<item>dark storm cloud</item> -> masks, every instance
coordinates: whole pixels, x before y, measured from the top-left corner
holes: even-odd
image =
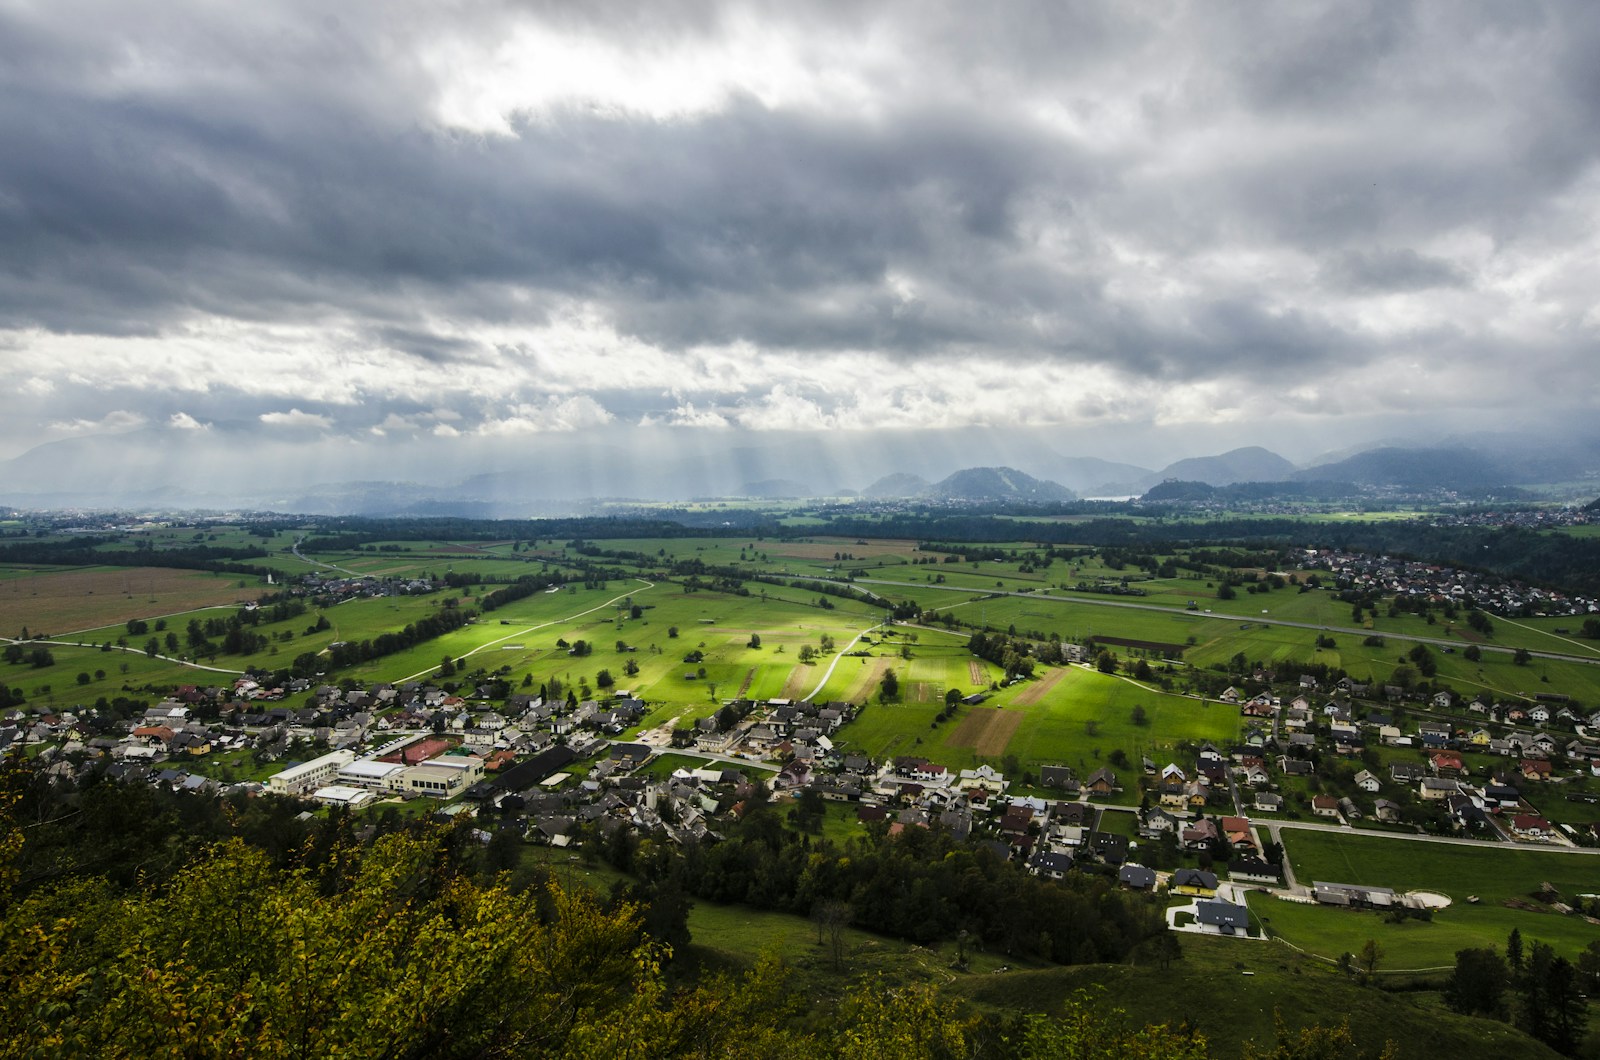
[[[1348,251],[1327,263],[1322,272],[1323,277],[1334,286],[1360,291],[1382,293],[1424,290],[1437,287],[1460,287],[1469,283],[1469,277],[1459,268],[1449,262],[1419,254],[1409,249],[1394,250]]]
[[[755,357],[871,356],[909,387],[924,368],[1084,369],[1155,384],[1277,387],[1295,376],[1359,372],[1405,349],[1460,367],[1488,360],[1502,337],[1445,301],[1535,259],[1583,254],[1574,220],[1594,216],[1587,194],[1600,138],[1600,10],[1579,4],[1457,5],[1373,2],[1362,5],[1024,5],[993,16],[964,5],[480,5],[440,15],[424,7],[105,8],[85,19],[14,10],[0,17],[0,325],[80,336],[170,338],[198,320],[326,330],[337,353],[371,346],[420,392],[501,363],[550,363],[569,354],[505,336],[547,327],[579,305],[619,336],[688,360],[694,349],[741,345]],[[510,74],[501,130],[474,129],[440,118],[449,76],[470,74],[528,26],[620,48],[639,65],[684,48],[688,69],[729,65],[727,92],[677,113],[645,113],[583,94],[523,101]],[[356,431],[381,425],[370,383],[343,383],[295,406],[222,370],[195,385],[238,403],[229,420],[255,427],[295,407]],[[458,419],[428,419],[425,402],[396,412],[410,430],[440,429],[519,401],[538,411],[572,392],[522,395],[520,382],[438,399]],[[791,97],[736,67],[750,33],[799,57]],[[1578,355],[1594,325],[1558,330],[1538,320],[1518,326],[1551,371]],[[92,408],[135,408],[132,394],[69,395],[63,382],[57,422],[98,422]],[[716,378],[668,401],[730,406],[771,388]],[[1376,296],[1405,296],[1409,312],[1385,319],[1364,310]],[[589,391],[661,385],[655,377],[597,379]],[[1127,408],[1104,394],[1071,394],[1079,410]],[[1589,309],[1576,293],[1556,292],[1569,321]],[[151,423],[190,410],[149,399]]]
[[[112,331],[151,329],[192,310],[249,318],[351,303],[375,315],[405,315],[404,305],[384,306],[387,293],[415,283],[447,303],[475,283],[513,283],[606,301],[646,339],[669,344],[742,340],[798,347],[920,347],[976,339],[992,322],[923,317],[887,322],[881,279],[896,260],[917,266],[946,247],[988,257],[1015,244],[1013,200],[1048,176],[1059,187],[1095,181],[1084,159],[973,114],[907,114],[887,131],[771,113],[752,101],[689,124],[636,125],[571,114],[554,126],[525,126],[515,140],[466,141],[416,132],[376,137],[312,115],[287,139],[261,129],[229,127],[219,116],[177,116],[143,107],[125,108],[111,121],[99,106],[77,100],[13,95],[0,105],[0,134],[19,148],[0,168],[12,207],[0,215],[8,282],[0,306],[12,324]],[[818,291],[842,291],[846,305],[837,314],[819,313],[810,301]],[[574,156],[600,163],[574,168]]]

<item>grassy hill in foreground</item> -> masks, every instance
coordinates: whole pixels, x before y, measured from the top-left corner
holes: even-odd
[[[1504,1023],[1460,1016],[1446,1010],[1432,991],[1396,992],[1359,987],[1336,972],[1272,943],[1184,936],[1184,959],[1166,968],[1120,965],[1048,966],[1018,962],[993,953],[969,953],[969,972],[952,971],[953,946],[935,950],[854,930],[847,931],[840,971],[810,922],[795,916],[698,902],[689,917],[694,942],[677,971],[691,977],[703,971],[748,966],[759,955],[778,955],[795,972],[795,989],[822,1004],[839,1000],[860,980],[880,976],[897,984],[933,982],[977,1011],[1061,1013],[1070,998],[1086,990],[1102,1005],[1124,1009],[1133,1023],[1188,1022],[1206,1034],[1213,1057],[1239,1057],[1247,1040],[1265,1047],[1273,1041],[1275,1012],[1291,1029],[1317,1023],[1336,1027],[1347,1015],[1358,1046],[1374,1054],[1393,1039],[1402,1057],[1452,1056],[1455,1060],[1492,1060],[1509,1054],[1532,1060],[1560,1055]]]
[[[1347,1017],[1358,1047],[1375,1056],[1387,1040],[1395,1043],[1402,1058],[1448,1056],[1461,1060],[1515,1055],[1526,1059],[1560,1055],[1505,1023],[1457,1015],[1442,1006],[1435,992],[1393,992],[1359,986],[1339,974],[1271,943],[1184,936],[1184,959],[1167,968],[1090,965],[1011,973],[1003,982],[961,981],[951,988],[980,1008],[1055,1013],[1079,990],[1097,991],[1107,1004],[1123,1008],[1134,1023],[1187,1021],[1207,1036],[1213,1057],[1237,1057],[1248,1040],[1262,1047],[1273,1042],[1275,1013],[1290,1029],[1312,1024],[1336,1026]]]

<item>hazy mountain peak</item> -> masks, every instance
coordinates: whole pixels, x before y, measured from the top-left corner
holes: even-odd
[[[861,495],[870,499],[905,499],[923,495],[932,489],[932,483],[919,475],[902,472],[898,472],[883,476],[864,489]]]
[[[1054,482],[1038,479],[1011,467],[979,467],[959,470],[932,487],[932,494],[940,499],[971,501],[1008,501],[1050,503],[1075,500],[1076,496],[1071,490]]]
[[[1195,481],[1217,486],[1243,482],[1266,482],[1287,480],[1295,470],[1295,465],[1281,456],[1259,446],[1249,446],[1232,450],[1216,456],[1189,458],[1175,462],[1158,473],[1158,480],[1176,479],[1182,481]]]

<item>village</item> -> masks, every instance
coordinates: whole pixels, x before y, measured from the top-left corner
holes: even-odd
[[[1322,693],[1310,679],[1287,702],[1267,691],[1247,698],[1230,689],[1220,698],[1240,712],[1242,738],[1230,747],[1201,742],[1173,761],[1126,757],[1086,773],[1048,763],[1009,777],[989,763],[959,770],[909,754],[876,761],[850,750],[846,727],[863,710],[894,710],[883,704],[729,700],[713,716],[641,728],[650,706],[625,690],[599,699],[502,692],[491,682],[456,690],[416,681],[355,689],[295,679],[280,689],[243,677],[227,686],[187,686],[138,717],[107,725],[86,713],[5,718],[0,746],[26,746],[39,756],[49,776],[69,783],[96,769],[127,782],[148,782],[203,796],[282,797],[358,812],[418,804],[444,821],[464,814],[483,837],[508,828],[528,843],[577,848],[623,828],[684,842],[716,842],[721,827],[755,801],[777,800],[814,816],[840,806],[864,830],[945,829],[1051,880],[1076,872],[1111,874],[1124,889],[1167,893],[1169,925],[1179,930],[1250,935],[1244,891],[1263,888],[1298,901],[1370,908],[1403,906],[1414,900],[1376,887],[1297,879],[1284,857],[1282,832],[1296,828],[1398,830],[1443,841],[1566,847],[1600,844],[1600,806],[1587,826],[1550,822],[1524,793],[1557,790],[1570,776],[1600,776],[1600,740],[1590,736],[1600,718],[1539,704],[1527,710],[1482,700],[1463,705],[1444,692],[1406,712],[1360,700],[1371,690],[1347,681]],[[245,754],[271,771],[263,780],[241,780],[209,764]],[[1435,712],[1483,716],[1479,727],[1432,720]]]
[[[1600,613],[1600,602],[1586,596],[1523,584],[1517,581],[1444,566],[1386,556],[1325,549],[1307,549],[1299,565],[1302,570],[1331,572],[1337,589],[1388,597],[1473,607],[1504,616],[1549,615],[1584,615]]]

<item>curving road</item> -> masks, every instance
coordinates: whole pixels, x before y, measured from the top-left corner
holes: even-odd
[[[194,669],[243,677],[245,671],[225,668],[193,662],[188,660],[157,653],[152,655],[143,649],[113,644],[105,645],[94,643],[43,638],[35,638],[31,640],[22,640],[0,637],[0,643],[48,645],[58,647],[75,647],[93,650],[97,652],[123,652],[162,660]]]
[[[812,702],[825,686],[842,658],[849,652],[860,639],[871,631],[887,624],[887,622],[880,622],[857,633],[855,637],[837,653],[822,676],[819,683],[805,699]]]

